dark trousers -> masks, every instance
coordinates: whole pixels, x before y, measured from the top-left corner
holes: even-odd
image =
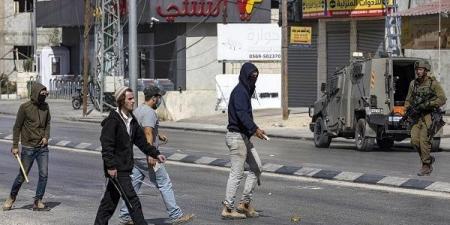
[[[109,179],[105,193],[98,209],[95,221],[95,225],[107,225],[109,220],[112,216],[117,206],[121,196],[119,192],[114,185]],[[125,194],[129,200],[132,207],[132,209],[128,208],[129,212],[134,224],[139,225],[147,225],[142,212],[142,208],[138,197],[132,185],[130,174],[119,174],[117,178],[118,182],[122,187]]]

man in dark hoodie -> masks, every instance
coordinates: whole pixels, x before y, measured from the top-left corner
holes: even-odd
[[[48,142],[50,131],[50,114],[49,107],[45,100],[48,95],[46,87],[39,83],[33,83],[30,97],[30,101],[22,104],[19,108],[13,130],[13,145],[11,151],[12,155],[19,155],[19,150],[18,146],[20,138],[22,148],[21,159],[25,170],[28,175],[35,159],[38,165],[39,178],[36,190],[36,194],[34,201],[33,210],[42,210],[46,208],[45,204],[42,201],[46,188],[48,173]],[[20,170],[19,173],[14,182],[9,196],[6,200],[3,206],[4,211],[11,209],[25,178]]]
[[[137,146],[140,150],[148,156],[157,159],[161,162],[165,162],[165,156],[160,154],[158,150],[147,142],[145,134],[132,113],[135,102],[132,89],[126,87],[121,87],[116,91],[115,96],[118,108],[110,112],[109,116],[101,123],[102,129],[100,140],[102,147],[102,155],[105,175],[109,180],[102,200],[99,207],[95,221],[95,225],[107,225],[109,220],[113,214],[121,197],[123,198],[126,203],[134,224],[141,225],[146,225],[147,223],[144,218],[139,198],[133,188],[130,175],[134,166],[133,148],[133,144]]]
[[[233,90],[230,96],[228,108],[228,117],[229,123],[227,127],[228,131],[226,135],[226,144],[230,150],[231,164],[231,169],[227,184],[225,201],[223,202],[224,207],[221,215],[223,219],[243,219],[247,217],[257,217],[259,216],[255,209],[250,205],[254,189],[259,181],[259,177],[261,173],[261,162],[257,153],[252,143],[250,142],[250,138],[254,135],[263,140],[266,133],[257,126],[253,120],[251,101],[251,97],[255,90],[255,86],[259,73],[258,69],[251,63],[245,63],[240,70],[239,83]],[[250,170],[246,180],[242,197],[236,212],[235,205],[236,192],[243,177],[245,162],[249,165]]]

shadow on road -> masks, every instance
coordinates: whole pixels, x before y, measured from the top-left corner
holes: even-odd
[[[58,206],[62,203],[60,202],[45,202],[46,208],[43,210],[39,210],[42,211],[49,211]],[[19,208],[15,208],[18,209],[25,209],[32,210],[33,206],[33,204],[28,204],[30,205],[26,205]]]
[[[385,149],[379,148],[376,144],[372,150],[366,152],[415,152],[415,151],[411,146],[410,144],[400,143],[396,144],[391,148],[389,149]],[[358,151],[354,145],[354,144],[349,143],[347,144],[333,144],[329,147],[331,148],[341,150],[354,151]]]

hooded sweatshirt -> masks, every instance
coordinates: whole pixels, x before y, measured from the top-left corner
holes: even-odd
[[[117,111],[111,111],[108,117],[101,122],[102,128],[100,140],[102,147],[102,156],[104,164],[104,168],[105,176],[108,177],[107,169],[108,170],[116,169],[118,173],[130,175],[134,165],[133,152],[133,144],[137,146],[142,152],[154,158],[161,154],[156,148],[149,144],[148,144],[144,133],[133,114],[129,113],[132,118],[130,125],[130,135],[128,132],[124,121]]]
[[[32,84],[31,90],[30,101],[23,103],[19,108],[16,118],[15,124],[13,130],[13,148],[17,148],[19,141],[19,136],[22,146],[31,147],[40,147],[40,143],[43,138],[49,139],[50,129],[50,122],[51,118],[48,104],[44,102],[39,103],[38,99],[41,91],[45,89],[46,91],[46,87],[39,83],[36,82]]]
[[[239,81],[238,85],[234,88],[230,96],[228,108],[228,124],[227,129],[232,132],[237,132],[241,133],[245,135],[249,138],[256,132],[257,126],[254,122],[252,113],[251,98],[255,90],[255,85],[250,83],[249,78],[254,71],[258,72],[256,66],[251,63],[245,63],[240,70]]]

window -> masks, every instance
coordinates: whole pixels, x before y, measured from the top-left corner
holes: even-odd
[[[33,10],[33,0],[14,0],[14,11],[17,15],[17,13],[32,12]]]
[[[33,47],[31,46],[14,46],[14,55],[13,53],[14,60],[24,60],[29,58],[33,58]],[[17,48],[17,53],[16,51]]]
[[[51,58],[52,66],[52,75],[60,75],[60,57],[53,57]]]

